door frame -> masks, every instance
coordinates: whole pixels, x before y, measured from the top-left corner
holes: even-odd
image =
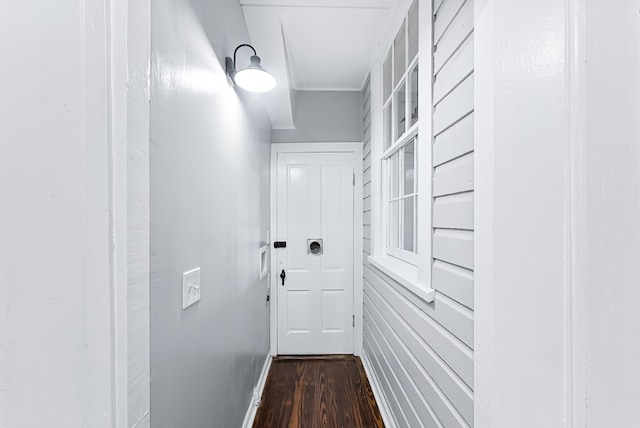
[[[270,274],[277,271],[277,262],[272,242],[278,239],[276,214],[277,200],[277,163],[279,153],[351,153],[355,178],[353,197],[354,210],[353,221],[353,264],[353,311],[355,323],[353,333],[353,349],[354,355],[361,355],[363,344],[363,266],[362,262],[363,248],[363,148],[362,142],[318,142],[314,143],[271,143],[270,189],[270,238],[268,243],[270,260],[269,289],[271,298],[270,303],[270,354],[276,357],[278,350],[278,324],[277,307],[278,303],[277,282],[277,275]]]

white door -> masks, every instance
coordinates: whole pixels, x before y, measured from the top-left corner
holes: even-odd
[[[353,155],[345,153],[279,153],[277,169],[277,220],[276,241],[286,241],[286,247],[274,249],[278,269],[273,273],[277,280],[278,354],[352,354],[353,347]]]

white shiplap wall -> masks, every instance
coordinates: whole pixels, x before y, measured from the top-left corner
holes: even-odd
[[[473,0],[435,0],[433,30],[434,51],[433,118],[433,258],[432,285],[437,291],[434,303],[426,303],[369,263],[366,258],[371,252],[371,128],[370,80],[363,87],[364,197],[364,347],[365,357],[388,410],[389,416],[398,427],[473,427],[473,150],[474,146],[473,133]],[[431,139],[423,138],[424,145]]]

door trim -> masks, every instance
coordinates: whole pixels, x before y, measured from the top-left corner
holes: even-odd
[[[363,342],[363,266],[362,262],[363,248],[363,146],[362,142],[321,143],[271,143],[270,189],[270,241],[269,245],[270,263],[270,273],[277,272],[276,259],[272,243],[277,239],[276,229],[277,185],[277,159],[279,153],[351,153],[353,157],[353,169],[355,176],[355,182],[353,195],[354,201],[353,232],[354,267],[353,272],[353,311],[355,323],[353,334],[353,353],[358,356],[362,354]],[[276,357],[278,348],[277,315],[278,296],[277,291],[277,275],[269,274],[269,283],[271,302],[269,310],[270,314],[270,354]]]

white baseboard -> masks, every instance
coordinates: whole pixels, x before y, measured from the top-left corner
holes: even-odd
[[[377,377],[374,371],[366,351],[362,350],[361,360],[375,398],[377,405],[386,428],[398,428],[395,420],[392,416],[389,405],[384,394]]]
[[[267,354],[263,367],[261,374],[259,378],[256,386],[254,390],[254,395],[251,399],[242,427],[245,428],[251,428],[253,425],[257,410],[260,404],[260,400],[262,396],[266,381],[267,375],[268,375],[272,360],[272,356]]]

